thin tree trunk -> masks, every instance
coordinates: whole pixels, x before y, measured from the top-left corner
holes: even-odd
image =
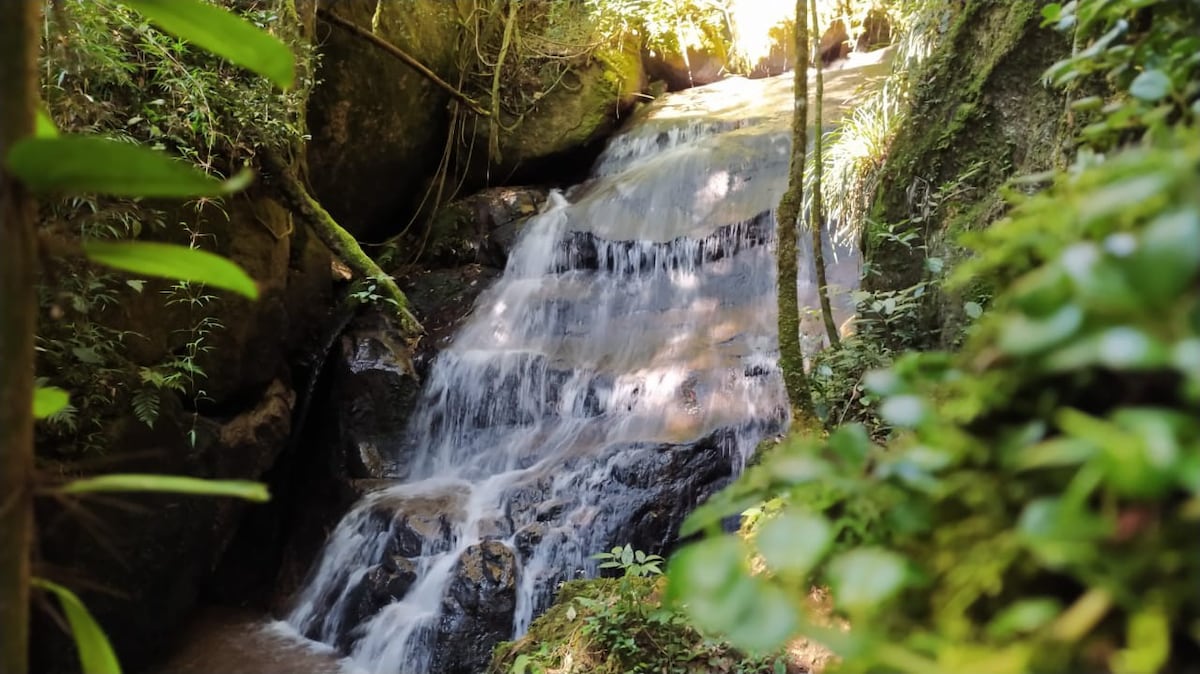
[[[383,295],[394,302],[402,332],[409,338],[414,338],[423,333],[423,328],[409,310],[407,298],[391,278],[363,251],[354,237],[337,223],[324,207],[309,192],[292,170],[289,162],[275,151],[267,151],[264,155],[264,163],[277,177],[279,186],[294,211],[309,223],[320,240],[343,262],[360,277],[375,279]]]
[[[811,236],[813,252],[813,262],[816,272],[818,296],[823,320],[829,343],[833,347],[837,347],[840,342],[828,292],[827,272],[822,240],[822,232],[825,228],[822,189],[823,159],[823,61],[818,57],[814,61],[815,75],[813,173],[811,192]],[[819,53],[820,30],[816,0],[811,0],[811,8],[814,43],[814,52]]]
[[[777,270],[778,334],[781,370],[790,404],[793,426],[807,427],[816,425],[815,407],[805,371],[799,333],[799,309],[796,283],[797,275],[797,230],[803,202],[804,173],[807,139],[807,97],[808,41],[806,0],[796,0],[795,46],[797,61],[794,74],[795,100],[792,126],[793,144],[790,160],[788,187],[777,209]]]
[[[33,535],[32,477],[33,473],[33,424],[32,409],[36,310],[35,277],[36,249],[34,225],[35,209],[31,198],[12,176],[5,174],[3,160],[14,142],[33,133],[37,96],[38,21],[41,3],[37,0],[9,0],[0,11],[0,673],[24,674],[28,669],[30,555]]]

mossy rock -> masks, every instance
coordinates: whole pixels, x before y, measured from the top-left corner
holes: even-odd
[[[917,233],[920,239],[913,245],[898,245],[893,238],[867,231],[867,257],[876,273],[864,280],[868,290],[892,290],[912,286],[924,276],[924,256],[941,257],[951,262],[959,254],[956,239],[961,231],[986,227],[1003,215],[1004,205],[996,189],[1013,176],[1046,170],[1058,162],[1065,106],[1060,94],[1038,83],[1043,71],[1070,52],[1066,39],[1041,25],[1040,0],[1017,0],[1005,3],[971,0],[958,12],[936,51],[912,78],[915,86],[908,111],[883,167],[870,220]],[[927,330],[933,345],[943,345],[959,331],[943,318],[961,303],[961,298],[939,297],[930,302]]]
[[[502,131],[499,138],[499,154],[490,169],[492,176],[500,178],[536,170],[537,166],[595,144],[611,134],[633,106],[646,81],[639,49],[630,41],[623,45],[599,49],[587,60],[571,67],[559,85],[548,90],[519,121],[502,114],[502,126],[512,131]],[[479,133],[486,137],[479,139],[486,143],[487,124],[480,124]]]

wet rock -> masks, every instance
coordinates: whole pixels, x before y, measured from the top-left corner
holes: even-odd
[[[369,568],[359,582],[347,595],[346,600],[341,605],[342,615],[341,624],[347,627],[338,637],[336,646],[344,651],[349,651],[353,645],[361,636],[361,631],[356,628],[369,620],[388,604],[403,598],[417,578],[416,565],[413,561],[402,557],[391,556],[383,563]]]
[[[432,268],[447,267],[458,267],[468,264],[479,264],[502,269],[524,221],[538,212],[547,199],[548,189],[540,187],[497,187],[484,190],[441,207],[433,217],[424,250],[418,262]]]
[[[499,269],[477,264],[470,264],[452,269],[429,270],[413,272],[398,279],[398,283],[409,299],[412,309],[426,330],[426,334],[417,345],[413,357],[414,368],[422,378],[427,374],[429,366],[438,353],[449,345],[454,335],[470,316],[477,298],[500,274]]]
[[[691,246],[683,246],[684,236],[668,242],[650,244],[636,241],[606,241],[589,232],[571,232],[561,241],[552,271],[593,270],[625,275],[644,274],[655,270],[687,268],[717,261],[732,256],[745,249],[765,244],[773,237],[771,212],[764,212],[747,221],[722,227]]]
[[[372,519],[382,526],[390,526],[391,540],[388,548],[389,554],[402,557],[413,557],[444,552],[453,547],[454,539],[453,523],[462,518],[461,493],[451,492],[444,495],[381,501],[372,513]]]
[[[322,425],[328,427],[325,436],[335,446],[327,453],[332,475],[345,479],[380,478],[404,469],[393,464],[401,458],[396,455],[395,439],[401,435],[419,393],[419,383],[403,336],[391,320],[380,311],[370,311],[355,319],[339,339],[332,357],[329,399],[333,404],[327,408]]]
[[[447,674],[471,674],[485,670],[495,644],[511,636],[518,578],[516,557],[508,546],[498,541],[484,541],[465,550],[456,564],[443,604],[443,615],[439,621],[431,671]]]

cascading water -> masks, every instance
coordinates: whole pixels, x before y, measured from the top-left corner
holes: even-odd
[[[785,422],[785,398],[775,362],[775,287],[772,210],[785,190],[790,147],[791,88],[787,79],[752,82],[734,79],[657,102],[637,125],[611,142],[589,182],[553,199],[547,211],[528,222],[501,279],[479,298],[474,316],[436,360],[407,433],[389,449],[396,460],[396,483],[362,498],[335,530],[288,619],[297,631],[347,652],[353,664],[369,672],[412,674],[477,671],[495,641],[524,633],[536,612],[548,604],[559,581],[596,570],[588,555],[625,542],[658,551],[671,542],[685,513],[736,473],[758,442]],[[841,249],[830,278],[849,287],[857,277],[856,260]],[[800,279],[801,296],[816,306],[810,279]]]

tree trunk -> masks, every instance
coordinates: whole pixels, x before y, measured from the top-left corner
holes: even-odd
[[[793,141],[790,163],[788,187],[777,209],[777,285],[779,362],[790,404],[793,426],[810,426],[816,423],[815,408],[804,367],[799,331],[799,311],[796,282],[797,276],[797,235],[799,218],[803,202],[804,173],[807,139],[807,76],[809,47],[808,40],[806,0],[797,0],[795,42],[797,61],[794,74],[795,100],[792,129]]]
[[[294,211],[307,221],[322,242],[359,277],[375,279],[384,295],[394,303],[402,332],[409,338],[414,338],[423,333],[423,328],[409,310],[407,298],[391,278],[363,251],[354,237],[337,223],[324,207],[310,193],[291,168],[290,163],[277,152],[267,151],[264,156],[264,164],[276,176],[280,188]]]
[[[33,133],[37,96],[38,21],[41,3],[37,0],[21,0],[6,2],[0,10],[0,673],[23,674],[28,671],[30,553],[33,533],[32,481],[33,473],[33,426],[32,407],[36,316],[34,203],[19,183],[4,171],[3,161],[14,142]]]
[[[813,251],[813,263],[816,271],[817,291],[823,320],[830,346],[835,348],[840,342],[828,292],[827,272],[822,240],[822,232],[825,228],[822,189],[823,159],[823,66],[822,59],[818,58],[814,61],[815,73],[814,119],[813,176],[811,191],[811,236]],[[818,20],[816,0],[811,0],[812,25],[815,51],[819,53],[819,44],[821,32]]]

